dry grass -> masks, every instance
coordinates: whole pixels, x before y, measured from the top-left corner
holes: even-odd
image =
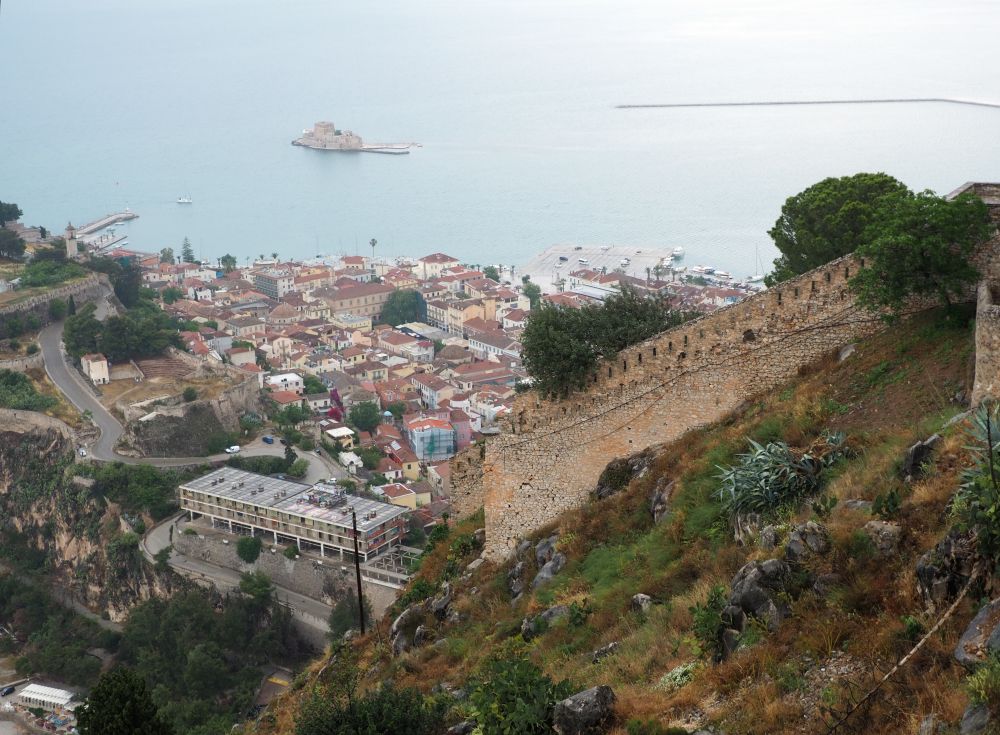
[[[74,428],[80,428],[83,423],[82,416],[75,406],[68,401],[60,390],[50,380],[44,369],[36,368],[26,372],[37,392],[56,399],[57,404],[43,413],[49,416],[61,420]]]
[[[935,430],[960,408],[948,398],[966,385],[970,335],[966,330],[941,328],[927,315],[859,345],[854,357],[840,364],[832,356],[787,386],[714,427],[691,432],[661,450],[648,474],[612,498],[568,513],[538,538],[559,527],[559,548],[570,561],[555,582],[512,607],[506,592],[506,566],[481,568],[470,580],[452,579],[464,621],[447,629],[448,645],[426,648],[394,659],[367,648],[365,662],[382,679],[426,690],[441,679],[457,683],[474,674],[485,658],[512,652],[529,656],[554,678],[568,678],[582,687],[605,682],[615,688],[620,724],[633,717],[690,727],[712,724],[731,733],[822,733],[822,706],[844,709],[852,686],[863,692],[910,647],[902,616],[914,617],[927,628],[935,622],[923,615],[913,572],[916,559],[948,530],[947,504],[966,458],[959,430],[946,434],[927,477],[908,486],[899,478],[898,461],[906,447]],[[745,437],[806,446],[824,430],[844,430],[859,453],[834,470],[826,492],[841,501],[825,521],[832,539],[832,552],[808,562],[810,575],[836,574],[831,593],[823,597],[807,589],[791,606],[791,615],[774,634],[755,628],[755,640],[718,666],[704,662],[687,685],[674,691],[656,685],[667,672],[698,657],[689,607],[704,600],[713,585],[728,585],[735,571],[749,559],[779,554],[735,545],[714,498],[716,465],[728,463],[746,447]],[[954,722],[967,701],[960,685],[962,673],[951,661],[951,648],[972,611],[970,601],[878,697],[853,732],[877,721],[879,733],[912,733],[921,716],[933,712]],[[870,499],[894,489],[903,498],[898,520],[904,530],[898,553],[887,559],[876,558],[857,536],[871,514],[844,507],[844,499]],[[522,618],[556,604],[585,604],[592,612],[580,626],[561,622],[528,644],[517,635]],[[675,481],[671,515],[656,527],[648,513],[649,492],[662,477]],[[425,560],[420,575],[437,581],[447,564],[447,543]],[[660,601],[646,617],[629,611],[629,599],[640,591]],[[614,640],[621,643],[617,653],[593,665],[590,652]],[[804,522],[813,512],[805,507],[785,524]],[[455,529],[469,532],[479,521]]]

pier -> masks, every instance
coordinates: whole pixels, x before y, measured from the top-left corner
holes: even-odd
[[[76,231],[79,237],[91,235],[110,226],[138,218],[138,215],[128,209],[123,212],[110,214],[100,219],[78,228]]]
[[[788,100],[728,102],[672,103],[628,104],[615,105],[615,109],[693,108],[700,107],[738,107],[783,106],[834,105],[889,104],[940,103],[966,105],[1000,109],[1000,103],[952,98],[888,98],[884,99],[846,99],[824,100],[804,100],[798,101]]]

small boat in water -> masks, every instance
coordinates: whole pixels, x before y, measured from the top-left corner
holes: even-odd
[[[727,280],[732,278],[731,274],[727,272],[723,271],[715,271],[714,275],[718,278],[721,279]]]
[[[685,252],[683,247],[676,247],[672,250],[671,257],[674,259],[679,259],[684,256]]]
[[[765,278],[765,274],[755,274],[748,277],[747,280],[750,283],[756,283],[763,282]]]
[[[192,204],[193,200],[190,195],[185,196],[177,197],[176,203],[181,204]]]

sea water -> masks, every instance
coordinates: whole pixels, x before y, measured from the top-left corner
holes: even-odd
[[[141,217],[123,228],[133,247],[150,251],[191,239],[199,256],[214,259],[229,251],[242,263],[261,254],[369,253],[368,241],[376,237],[380,256],[446,251],[468,262],[521,262],[554,242],[686,247],[688,264],[707,263],[742,276],[756,271],[776,255],[766,234],[786,197],[826,176],[886,170],[914,188],[946,192],[967,180],[1000,180],[1000,110],[942,104],[620,110],[617,104],[788,99],[1000,96],[993,57],[1000,4],[973,0],[944,3],[921,0],[690,3],[683,0],[381,0],[373,3],[336,0],[4,0],[0,17],[0,199],[21,204],[27,222],[57,230],[129,207]],[[323,118],[375,142],[419,142],[412,155],[338,154],[292,147],[291,140]]]

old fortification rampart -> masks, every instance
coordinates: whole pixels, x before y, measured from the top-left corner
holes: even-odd
[[[780,385],[796,375],[799,370],[847,344],[885,328],[883,320],[855,304],[847,282],[865,262],[846,256],[731,306],[689,322],[622,351],[616,359],[600,364],[589,388],[561,401],[543,401],[533,392],[519,398],[505,432],[487,443],[480,477],[466,458],[453,482],[455,496],[461,499],[460,513],[475,508],[478,493],[483,500],[487,535],[486,554],[495,561],[509,556],[519,539],[584,502],[609,461],[676,438],[693,428],[718,420],[747,400]],[[984,323],[976,335],[978,365],[974,401],[1000,386],[1000,310],[992,296],[1000,291],[987,285],[977,293]],[[1000,240],[994,238],[975,258],[987,284],[1000,282]],[[971,191],[989,203],[994,219],[1000,218],[1000,185],[966,184],[951,195]],[[931,302],[912,303],[911,312],[926,308]],[[967,298],[974,301],[976,293],[970,289]]]
[[[49,303],[56,298],[67,300],[72,296],[78,307],[88,302],[97,300],[104,295],[105,289],[110,290],[110,283],[106,275],[92,273],[71,283],[53,288],[15,303],[0,308],[0,322],[13,316],[25,317],[29,314],[35,314],[43,325],[49,323],[50,319],[48,308]]]

